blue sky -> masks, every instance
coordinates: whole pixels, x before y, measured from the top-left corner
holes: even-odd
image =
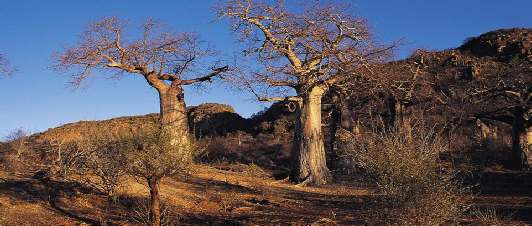
[[[106,119],[119,116],[146,114],[158,111],[158,99],[155,91],[145,84],[139,77],[127,76],[120,80],[113,80],[102,74],[98,74],[81,89],[73,89],[68,86],[68,75],[50,71],[52,53],[74,43],[87,24],[102,17],[115,15],[128,20],[134,26],[149,17],[164,21],[173,31],[191,31],[199,33],[204,40],[209,42],[222,52],[227,53],[238,51],[239,47],[225,22],[217,21],[211,8],[215,1],[155,0],[151,1],[131,0],[93,0],[89,1],[75,0],[6,0],[1,3],[0,12],[2,33],[0,37],[0,51],[7,55],[13,65],[19,70],[13,77],[0,79],[0,138],[17,127],[33,132],[37,132],[66,123],[83,120]],[[417,0],[354,0],[341,2],[349,2],[353,7],[353,12],[368,19],[370,25],[378,38],[383,41],[404,39],[406,44],[399,50],[397,58],[406,57],[415,48],[437,50],[459,46],[465,38],[499,28],[520,27],[532,27],[532,0],[453,0],[439,1]],[[238,92],[218,84],[212,89],[199,91],[192,89],[186,91],[187,105],[195,105],[206,102],[218,102],[232,105],[238,113],[247,116],[264,108],[265,104],[256,102],[250,94]],[[292,6],[294,1],[287,0]]]

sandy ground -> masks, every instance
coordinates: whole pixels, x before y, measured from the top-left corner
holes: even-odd
[[[268,174],[240,165],[222,169],[200,164],[195,175],[187,178],[166,178],[160,186],[165,203],[164,207],[167,218],[172,220],[177,225],[365,225],[368,217],[364,207],[374,196],[370,189],[350,183],[336,184],[319,187],[303,187],[270,178]],[[145,202],[147,194],[147,187],[131,178],[124,180],[125,186],[120,189],[120,197],[117,205],[109,208],[103,195],[79,183],[53,180],[39,180],[31,178],[32,174],[21,174],[15,175],[0,172],[0,225],[97,225],[107,218],[117,225],[133,225],[142,224],[135,220],[147,212],[141,204]],[[519,219],[530,220],[532,211],[532,196],[479,196],[473,201],[476,205],[486,208],[502,208]]]

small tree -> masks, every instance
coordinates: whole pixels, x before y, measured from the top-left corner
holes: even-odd
[[[149,128],[143,129],[134,135],[118,141],[115,145],[120,150],[122,155],[126,162],[125,166],[130,174],[146,181],[150,191],[150,200],[149,205],[150,213],[149,217],[152,225],[161,225],[161,203],[159,189],[159,184],[162,178],[173,175],[180,174],[189,174],[193,161],[198,149],[190,142],[176,144],[172,144],[168,137],[173,136],[167,130],[163,130],[156,128]]]
[[[121,154],[121,150],[117,148],[116,144],[112,139],[108,140],[93,138],[91,138],[88,142],[92,149],[86,163],[88,169],[98,177],[99,181],[95,183],[96,187],[105,192],[110,201],[115,201],[116,197],[116,191],[120,184],[120,179],[125,174],[126,168],[123,166],[127,165],[126,159]]]
[[[104,218],[102,218],[102,224],[106,225],[111,216],[110,210],[113,209],[118,197],[117,192],[121,185],[121,179],[126,174],[127,164],[126,159],[123,154],[123,150],[120,147],[121,140],[113,136],[104,136],[99,133],[91,134],[84,139],[77,142],[78,146],[83,147],[87,152],[87,156],[84,160],[83,164],[83,168],[96,177],[87,177],[87,183],[105,193],[107,200]]]
[[[81,173],[85,170],[85,166],[93,150],[91,146],[86,142],[75,141],[69,140],[62,138],[49,140],[46,146],[47,151],[51,151],[53,156],[56,158],[52,160],[52,173],[57,173],[61,178],[66,178],[72,173]]]
[[[15,172],[21,170],[24,162],[22,157],[25,152],[29,150],[28,141],[28,133],[22,129],[18,128],[10,132],[5,136],[3,141],[5,141],[10,150],[9,152],[6,152],[0,155],[0,161],[7,170]]]
[[[190,33],[182,33],[176,34],[163,31],[158,23],[152,20],[147,20],[142,26],[140,32],[140,38],[136,39],[132,37],[127,41],[123,38],[125,34],[126,23],[115,17],[109,17],[89,25],[78,44],[59,53],[55,57],[55,67],[60,71],[78,70],[72,76],[72,85],[78,86],[91,75],[93,70],[99,70],[105,72],[114,72],[120,74],[139,75],[145,79],[148,84],[158,91],[160,103],[160,120],[163,128],[169,130],[172,143],[183,143],[189,140],[187,117],[183,86],[201,83],[208,81],[226,71],[229,67],[212,67],[209,73],[200,69],[201,65],[200,60],[213,55],[213,51],[201,45],[197,35]]]
[[[240,35],[241,41],[248,42],[250,48],[243,51],[247,55],[254,56],[262,65],[261,70],[237,77],[237,85],[248,89],[255,94],[260,101],[273,101],[286,100],[293,101],[296,105],[297,119],[293,147],[291,180],[305,184],[324,184],[330,180],[330,172],[326,165],[326,161],[322,131],[321,100],[329,88],[345,80],[361,75],[361,69],[366,69],[372,63],[380,62],[389,56],[392,46],[379,46],[373,41],[366,22],[351,15],[342,6],[336,5],[313,4],[297,13],[289,11],[281,0],[272,5],[269,1],[237,0],[228,0],[218,8],[218,12],[220,16],[229,18],[232,23],[233,30]],[[263,97],[272,95],[280,91],[282,97]],[[263,87],[265,92],[258,92]],[[296,92],[294,96],[287,95]]]
[[[28,135],[29,135],[26,131],[21,128],[18,128],[9,133],[4,139],[6,142],[10,143],[11,148],[16,151],[16,157],[18,158],[26,151],[27,147],[26,147]]]

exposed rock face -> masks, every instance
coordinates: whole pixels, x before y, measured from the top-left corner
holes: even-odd
[[[481,35],[478,37],[468,39],[463,45],[458,48],[460,50],[466,53],[468,52],[478,57],[486,57],[484,56],[494,57],[501,61],[509,62],[515,59],[527,59],[532,61],[532,29],[518,28],[512,29],[504,29],[492,31]]]
[[[223,104],[211,103],[207,103],[196,106],[189,107],[188,112],[189,124],[193,133],[196,137],[200,137],[217,135],[221,135],[238,130],[244,129],[247,122],[247,120],[243,118],[238,114],[237,114],[231,106]]]
[[[269,108],[255,114],[250,120],[250,127],[247,131],[255,135],[263,133],[268,134],[274,134],[279,136],[283,136],[283,138],[289,138],[293,135],[293,131],[295,122],[295,113],[291,110],[290,103],[285,101],[282,101],[273,103]]]

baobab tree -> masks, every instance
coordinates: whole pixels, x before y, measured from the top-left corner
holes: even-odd
[[[344,80],[360,75],[360,69],[388,58],[392,46],[377,45],[373,40],[365,20],[357,18],[348,13],[347,8],[337,5],[326,5],[318,3],[307,6],[299,12],[290,12],[281,0],[274,3],[269,1],[237,0],[228,0],[218,7],[219,16],[227,18],[231,21],[234,33],[240,34],[240,40],[250,45],[244,51],[245,55],[254,57],[262,66],[258,70],[238,76],[238,85],[248,89],[256,95],[259,101],[271,101],[288,100],[295,104],[298,117],[296,124],[292,156],[291,181],[303,184],[325,184],[331,179],[327,166],[322,132],[321,99],[330,88]]]
[[[498,70],[492,74],[485,73],[483,77],[473,82],[467,91],[470,95],[470,101],[475,106],[477,111],[473,113],[474,117],[481,119],[488,119],[506,123],[511,126],[513,167],[517,169],[528,169],[532,164],[532,155],[531,151],[532,139],[532,72],[530,63],[523,65],[509,65]]]
[[[189,85],[210,81],[214,78],[221,75],[228,70],[228,66],[218,67],[213,66],[208,71],[202,67],[201,60],[213,54],[212,50],[203,46],[197,35],[190,33],[172,33],[163,31],[160,24],[152,20],[148,20],[142,25],[137,39],[132,36],[126,40],[124,37],[126,26],[125,22],[115,17],[108,17],[89,25],[78,44],[59,53],[55,57],[55,67],[62,71],[76,70],[72,75],[72,85],[78,86],[91,75],[94,70],[122,75],[137,75],[145,79],[150,86],[158,91],[160,103],[160,120],[162,127],[171,133],[172,144],[189,142],[189,135],[183,87]]]
[[[472,81],[467,91],[471,105],[478,111],[473,112],[474,117],[481,119],[490,119],[509,124],[512,129],[512,156],[514,169],[528,169],[532,164],[532,69],[532,29],[517,29],[502,29],[486,33],[478,37],[470,39],[460,47],[460,50],[484,60],[478,60],[471,63],[469,69]]]

